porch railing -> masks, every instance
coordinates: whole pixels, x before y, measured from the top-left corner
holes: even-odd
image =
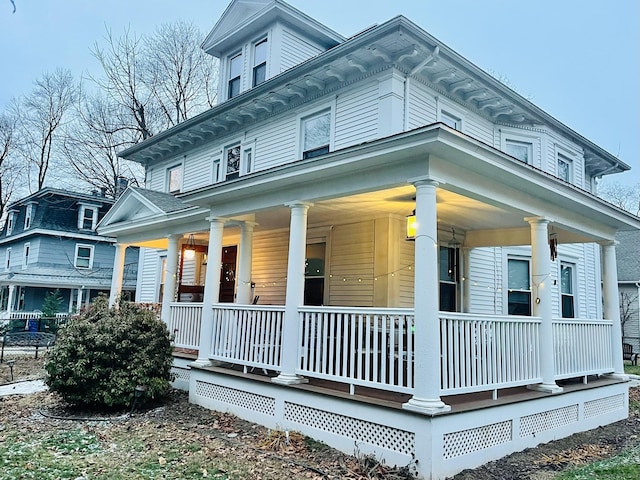
[[[329,307],[300,307],[299,353],[300,363],[296,373],[357,385],[410,393],[413,387],[413,354],[415,346],[413,339],[413,309],[403,309]]]
[[[179,348],[198,349],[200,342],[200,330],[203,305],[201,302],[197,303],[176,302],[170,304],[170,318],[168,328],[170,333],[174,335],[174,346]]]
[[[612,346],[613,324],[608,320],[561,319],[553,319],[554,354],[556,379],[585,376],[599,374],[614,372]]]
[[[284,306],[264,306],[225,304],[215,304],[213,308],[213,338],[210,358],[224,362],[266,369],[280,370],[281,361],[281,346]]]
[[[537,383],[541,381],[539,362],[540,358],[539,331],[540,319],[535,317],[493,316],[447,313],[441,312],[440,319],[441,359],[441,392],[446,395],[490,390]]]

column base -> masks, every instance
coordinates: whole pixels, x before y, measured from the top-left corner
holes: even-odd
[[[203,368],[208,367],[217,366],[221,365],[221,362],[212,360],[207,358],[204,358],[200,359],[200,358],[188,364],[188,366],[198,368]]]
[[[542,383],[543,384],[527,385],[527,389],[541,392],[555,394],[562,393],[564,389],[556,384],[554,383],[550,384],[546,384]]]
[[[271,379],[273,383],[284,385],[291,385],[307,383],[310,381],[306,378],[295,374],[286,374],[280,373],[278,376]]]
[[[432,416],[446,413],[450,411],[451,407],[443,402],[439,399],[424,399],[413,397],[401,406],[403,409],[420,413],[427,415],[432,415]]]
[[[617,380],[624,381],[629,381],[631,377],[627,374],[621,373],[611,373],[613,374],[609,374],[603,375],[604,377]]]

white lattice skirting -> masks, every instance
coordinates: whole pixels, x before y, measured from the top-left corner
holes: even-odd
[[[418,471],[426,478],[444,478],[468,468],[473,468],[516,451],[626,418],[628,411],[628,385],[623,383],[504,405],[464,412],[431,417],[395,408],[387,408],[346,398],[328,396],[302,388],[288,387],[265,381],[249,381],[242,378],[193,368],[190,377],[190,401],[214,410],[227,411],[270,428],[299,431],[349,454],[356,452],[375,454],[389,464],[405,465],[416,459]]]

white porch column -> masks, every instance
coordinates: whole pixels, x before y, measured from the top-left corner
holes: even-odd
[[[298,356],[298,343],[299,321],[298,307],[304,304],[305,264],[308,209],[312,204],[301,202],[296,202],[288,205],[291,210],[290,229],[285,307],[282,337],[282,351],[281,366],[282,370],[278,376],[272,379],[273,383],[290,384],[304,383],[309,381],[295,373]]]
[[[620,316],[619,296],[617,270],[615,247],[618,242],[615,241],[601,243],[603,259],[603,288],[604,318],[612,321],[612,343],[611,347],[613,356],[612,361],[614,368],[614,376],[626,379],[627,377],[624,373],[624,368],[622,346],[622,336]]]
[[[540,346],[540,362],[542,378],[542,384],[530,385],[530,389],[552,393],[562,392],[562,388],[555,383],[554,349],[553,326],[552,322],[553,318],[551,266],[551,260],[548,239],[548,220],[541,217],[529,217],[524,219],[529,223],[531,228],[531,258],[532,270],[531,274],[532,282],[532,299],[533,315],[541,318],[539,338]]]
[[[168,241],[167,256],[165,264],[165,269],[164,286],[162,298],[161,318],[168,327],[169,329],[171,324],[170,311],[170,304],[175,301],[175,293],[177,277],[178,261],[179,242],[183,235],[176,234],[172,234],[167,237]]]
[[[224,225],[227,219],[215,217],[209,217],[210,226],[208,250],[207,254],[208,258],[208,264],[206,270],[201,321],[200,340],[198,357],[195,363],[199,365],[212,365],[209,357],[212,345],[213,329],[213,305],[219,302],[221,257],[222,253]]]
[[[118,242],[115,246],[115,254],[111,288],[110,292],[109,305],[111,307],[115,305],[117,299],[121,292],[122,288],[124,270],[125,256],[127,245]]]
[[[238,280],[236,304],[252,304],[251,274],[253,239],[253,235],[254,223],[250,222],[243,222],[240,226],[240,238],[238,274]]]
[[[414,395],[407,403],[403,404],[403,408],[430,415],[447,412],[451,408],[440,399],[441,377],[441,365],[439,313],[439,291],[438,258],[436,190],[438,182],[428,177],[415,182],[416,194],[416,224],[417,228],[415,241],[414,322],[415,326],[414,333],[415,348],[414,355]]]
[[[7,314],[9,319],[12,311],[13,306],[15,289],[15,285],[13,284],[9,284],[8,289],[8,293]]]

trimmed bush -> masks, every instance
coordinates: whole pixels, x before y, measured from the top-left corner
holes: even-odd
[[[106,297],[98,297],[84,315],[69,321],[67,325],[59,331],[55,347],[49,353],[45,368],[47,373],[46,382],[51,390],[57,392],[69,403],[94,408],[116,408],[131,405],[134,399],[135,386],[146,386],[144,400],[161,397],[168,391],[171,378],[172,355],[171,338],[165,324],[152,312],[137,305],[120,301],[116,308],[109,308]]]

